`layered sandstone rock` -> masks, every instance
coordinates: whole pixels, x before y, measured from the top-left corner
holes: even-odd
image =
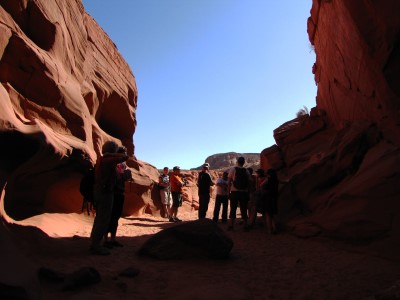
[[[128,165],[134,170],[134,191],[128,195],[135,203],[135,212],[140,211],[149,201],[148,190],[152,181],[149,177],[157,178],[158,174],[154,167],[135,161],[133,137],[136,125],[137,88],[132,72],[109,37],[85,11],[80,0],[67,1],[23,0],[12,1],[0,0],[0,138],[2,146],[0,152],[0,177],[1,189],[7,181],[4,203],[7,214],[16,219],[21,219],[45,212],[80,212],[82,198],[78,190],[81,173],[89,164],[94,162],[104,141],[113,140],[127,147],[130,158]],[[144,165],[144,170],[139,169]]]
[[[322,234],[351,240],[385,238],[386,248],[399,249],[397,241],[400,232],[400,204],[398,200],[400,175],[398,168],[400,162],[399,117],[400,95],[399,91],[400,65],[400,21],[398,14],[400,2],[395,0],[377,2],[336,0],[332,1],[314,1],[308,23],[308,33],[316,54],[316,62],[313,68],[318,89],[316,106],[309,115],[287,122],[275,130],[274,134],[277,145],[264,150],[261,156],[261,164],[264,168],[277,167],[282,184],[279,202],[281,221],[296,234],[303,236]]]

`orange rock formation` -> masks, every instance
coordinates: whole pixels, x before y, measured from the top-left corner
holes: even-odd
[[[133,137],[136,125],[137,90],[133,74],[113,43],[92,18],[85,13],[81,1],[29,1],[0,1],[0,138],[3,146],[0,153],[0,187],[6,186],[4,201],[5,210],[13,219],[22,219],[45,212],[80,212],[81,200],[78,188],[83,169],[95,160],[104,141],[113,140],[126,146],[131,157],[128,163],[133,172],[133,181],[127,184],[125,214],[159,213],[160,209],[157,192],[152,185],[158,179],[158,172],[153,166],[135,159]],[[400,158],[399,153],[399,42],[400,22],[396,13],[400,7],[398,0],[371,3],[344,0],[328,1],[314,0],[307,26],[311,44],[315,47],[317,58],[313,70],[318,88],[316,103],[309,116],[303,116],[287,122],[274,131],[276,144],[261,152],[261,166],[266,169],[272,167],[278,169],[281,181],[280,220],[286,227],[301,236],[320,234],[353,239],[367,239],[385,236],[391,238],[400,233],[398,215],[400,208],[397,199],[400,191],[398,167]],[[197,172],[187,172],[190,185],[186,188],[184,209],[191,209],[197,200],[195,183]]]
[[[400,231],[400,204],[398,200],[400,175],[398,168],[400,161],[399,116],[400,96],[399,86],[400,70],[400,53],[399,48],[400,20],[397,13],[400,8],[400,2],[395,0],[379,2],[349,1],[314,1],[308,23],[309,40],[315,48],[316,60],[313,70],[318,90],[315,107],[310,114],[285,123],[274,131],[276,145],[264,150],[261,155],[261,165],[265,168],[273,167],[278,169],[282,184],[280,200],[280,217],[290,230],[301,236],[321,234],[352,240],[367,240],[379,238],[390,251],[399,247],[397,242]]]

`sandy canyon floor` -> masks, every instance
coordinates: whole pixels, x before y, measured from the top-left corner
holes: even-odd
[[[47,282],[41,282],[43,299],[217,299],[372,299],[394,285],[400,278],[400,263],[392,261],[368,252],[365,245],[351,245],[323,238],[301,239],[287,233],[269,235],[264,227],[259,225],[249,232],[244,232],[239,224],[234,231],[226,231],[226,224],[220,224],[221,228],[233,239],[234,243],[230,258],[226,260],[193,259],[189,260],[157,260],[136,255],[138,250],[149,237],[163,229],[177,225],[162,218],[149,215],[138,217],[126,217],[121,219],[118,233],[120,242],[125,246],[121,248],[113,248],[110,256],[94,256],[89,253],[89,238],[93,217],[86,214],[46,214],[29,220],[29,224],[40,228],[52,237],[48,237],[37,230],[30,230],[28,235],[23,229],[18,232],[24,237],[19,242],[27,257],[39,267],[45,267],[61,272],[71,272],[86,266],[95,267],[99,272],[102,279],[100,283],[72,291],[61,291],[58,285]],[[132,278],[119,276],[118,273],[129,267],[137,269],[141,273]],[[192,211],[180,214],[181,219],[188,221],[197,219],[197,211]],[[207,215],[211,217],[213,202]]]

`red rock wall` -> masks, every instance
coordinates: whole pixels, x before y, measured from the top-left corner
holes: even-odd
[[[137,90],[134,75],[114,44],[107,35],[85,11],[80,0],[63,1],[31,0],[0,0],[0,139],[2,147],[0,151],[0,177],[1,189],[7,181],[5,207],[10,216],[19,219],[43,212],[73,212],[80,211],[82,199],[78,191],[79,181],[83,170],[89,162],[94,162],[104,141],[113,140],[126,146],[131,159],[128,163],[136,172],[139,192],[134,196],[144,202],[147,195],[141,191],[148,189],[152,180],[148,177],[156,174],[141,177],[140,164],[135,161],[133,138],[136,126]]]
[[[343,239],[369,241],[379,255],[391,255],[400,249],[398,238],[400,234],[400,204],[398,200],[400,175],[398,168],[400,161],[400,130],[399,126],[400,68],[400,2],[396,0],[380,1],[314,0],[308,24],[309,37],[316,50],[316,61],[313,70],[318,88],[316,106],[309,115],[289,121],[274,130],[276,145],[265,149],[261,154],[261,165],[265,168],[273,167],[277,169],[281,183],[279,202],[279,220],[285,228],[302,237],[322,235]]]
[[[368,120],[378,123],[382,127],[387,123],[400,123],[400,81],[399,77],[400,63],[400,19],[398,15],[400,8],[400,2],[396,0],[376,1],[354,0],[355,1],[335,0],[328,1],[320,0],[314,0],[308,24],[309,41],[314,45],[316,54],[316,62],[313,69],[318,87],[317,108],[326,111],[330,124],[340,128],[353,121],[360,120]]]

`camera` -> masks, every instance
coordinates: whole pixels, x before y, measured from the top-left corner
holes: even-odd
[[[183,186],[186,186],[188,184],[188,180],[186,179],[184,175],[181,177],[183,182]]]

